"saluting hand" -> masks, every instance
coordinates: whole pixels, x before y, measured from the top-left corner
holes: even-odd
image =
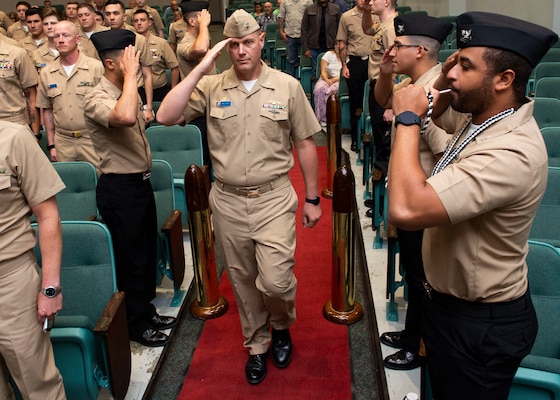
[[[394,47],[394,44],[391,44],[384,52],[379,64],[380,72],[381,74],[388,75],[393,74],[394,70],[393,61],[394,56],[390,55]]]
[[[139,53],[134,46],[130,45],[124,49],[123,55],[120,62],[120,68],[122,72],[125,77],[130,76],[136,76],[140,67],[139,58]]]

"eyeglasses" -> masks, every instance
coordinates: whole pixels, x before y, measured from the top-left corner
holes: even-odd
[[[428,51],[428,49],[422,45],[416,44],[404,44],[397,42],[394,43],[394,47],[397,51],[401,48],[415,48],[420,47],[424,48],[425,51]]]

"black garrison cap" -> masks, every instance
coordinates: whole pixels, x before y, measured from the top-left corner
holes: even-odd
[[[446,39],[447,35],[451,32],[453,25],[449,22],[445,20],[428,16],[416,14],[404,14],[394,18],[394,27],[397,36],[408,35],[414,35],[431,37],[437,40],[441,43]]]
[[[184,14],[187,13],[201,11],[205,9],[208,9],[209,5],[209,3],[205,1],[183,1],[180,5],[181,9]]]
[[[98,32],[91,35],[91,40],[98,52],[99,53],[104,52],[102,51],[123,49],[130,45],[135,45],[136,34],[130,30],[124,29],[112,29],[109,30]]]
[[[526,59],[532,67],[536,66],[549,49],[558,39],[558,35],[552,31],[544,27],[522,20],[502,15],[483,12],[468,12],[457,17],[457,44],[459,48],[474,47],[490,47],[510,51]]]

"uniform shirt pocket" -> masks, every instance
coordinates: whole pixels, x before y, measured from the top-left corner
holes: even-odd
[[[210,122],[215,130],[221,135],[224,140],[228,138],[233,136],[238,130],[238,123],[236,117],[238,113],[237,107],[230,106],[226,107],[212,107],[210,110]]]
[[[61,95],[62,93],[62,88],[55,87],[53,88],[48,88],[47,91],[47,96],[52,99],[53,99],[56,97]]]
[[[289,130],[289,126],[288,111],[284,109],[280,109],[264,107],[261,107],[260,111],[261,121],[261,127],[260,125],[261,134],[268,139],[277,141],[282,139],[282,134],[285,130]]]
[[[3,190],[9,188],[11,185],[11,175],[7,174],[0,174],[0,190]]]

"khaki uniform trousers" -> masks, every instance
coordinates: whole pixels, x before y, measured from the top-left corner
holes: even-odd
[[[95,151],[92,142],[90,138],[81,136],[77,138],[55,132],[54,142],[58,161],[86,161],[92,164],[97,168],[100,162],[100,158]]]
[[[56,367],[49,334],[42,333],[42,325],[37,318],[37,298],[39,294],[41,279],[32,250],[15,259],[0,264],[0,285],[2,289],[0,296],[1,311],[0,338],[0,399],[14,399],[8,380],[10,374],[25,399],[49,400],[66,399],[62,379]]]
[[[249,198],[226,192],[214,184],[209,197],[217,249],[220,259],[224,261],[237,303],[245,346],[249,349],[250,354],[261,354],[268,351],[271,339],[270,326],[276,329],[285,329],[292,325],[296,318],[295,299],[297,281],[293,273],[295,246],[295,213],[297,209],[298,197],[289,181],[283,185],[256,198]]]

